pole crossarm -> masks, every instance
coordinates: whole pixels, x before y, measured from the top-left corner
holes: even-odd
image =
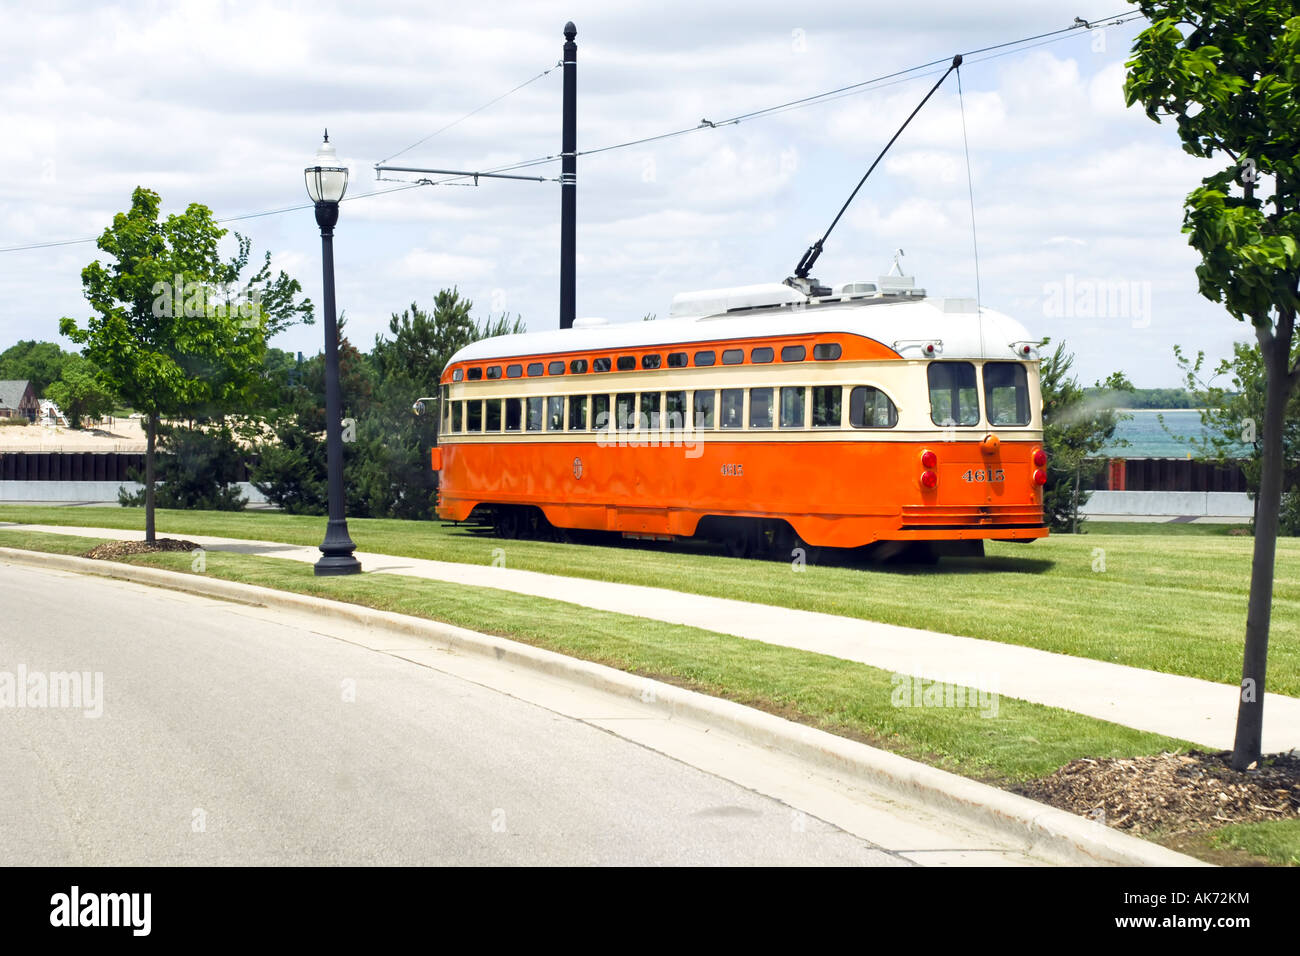
[[[489,178],[541,182],[557,181],[552,177],[543,177],[525,176],[501,173],[425,168],[376,165],[374,168],[377,173],[394,172],[417,173],[472,178],[476,180],[480,178]]]

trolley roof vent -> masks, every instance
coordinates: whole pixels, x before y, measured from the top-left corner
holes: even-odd
[[[756,285],[679,293],[673,298],[669,313],[670,317],[704,317],[751,309],[775,309],[784,306],[807,303],[808,297],[798,290],[781,283],[766,283]]]
[[[603,317],[581,317],[575,319],[571,328],[579,329],[586,328],[601,327],[609,324],[608,319]]]

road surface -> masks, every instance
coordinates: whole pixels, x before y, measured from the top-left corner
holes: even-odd
[[[890,799],[835,785],[768,752],[668,720],[648,723],[624,702],[550,678],[435,649],[421,639],[379,634],[319,616],[241,605],[141,585],[0,563],[0,864],[466,864],[734,864],[903,866],[921,863],[1029,863],[1007,840]],[[80,687],[57,675],[81,674]]]

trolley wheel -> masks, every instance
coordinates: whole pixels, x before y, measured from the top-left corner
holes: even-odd
[[[520,534],[520,524],[518,510],[512,507],[502,507],[495,510],[494,515],[494,527],[496,535],[501,538],[510,539],[518,538]]]
[[[747,558],[753,550],[754,541],[752,535],[744,530],[738,530],[724,537],[723,543],[727,556],[735,558]]]
[[[815,565],[822,562],[825,553],[821,547],[808,544],[788,523],[782,522],[773,534],[772,545],[772,557],[777,560],[791,562],[801,559],[805,565]]]
[[[529,507],[524,510],[519,522],[519,535],[524,538],[531,539],[540,539],[545,537],[548,527],[548,523],[539,508]]]

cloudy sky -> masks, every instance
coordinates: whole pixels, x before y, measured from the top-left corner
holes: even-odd
[[[392,313],[454,285],[474,301],[476,314],[520,313],[533,331],[558,325],[559,186],[552,182],[433,186],[365,197],[397,184],[375,181],[374,165],[557,63],[568,18],[579,28],[579,150],[591,149],[742,114],[976,49],[1123,12],[1125,0],[922,0],[894,3],[487,2],[463,7],[391,0],[366,4],[322,2],[53,3],[2,3],[0,90],[7,127],[0,148],[0,302],[0,350],[21,338],[56,339],[59,316],[87,316],[78,273],[98,253],[92,242],[23,249],[13,247],[96,237],[140,184],[159,192],[168,212],[202,201],[221,219],[284,209],[305,202],[302,175],[327,125],[352,177],[335,244],[339,299],[353,341],[368,349]],[[1180,233],[1182,199],[1210,169],[1181,152],[1174,130],[1122,105],[1123,64],[1140,24],[1127,24],[971,57],[961,71],[975,205],[982,303],[1017,316],[1034,333],[1068,341],[1086,384],[1118,368],[1146,387],[1181,384],[1172,346],[1222,355],[1249,332],[1196,293],[1195,256]],[[937,75],[925,72],[801,109],[580,159],[578,197],[578,314],[632,322],[651,312],[664,317],[675,292],[784,279]],[[951,76],[890,152],[828,242],[815,274],[830,284],[882,275],[900,247],[904,266],[932,294],[975,295],[970,206],[957,85]],[[561,73],[558,69],[392,160],[401,165],[480,170],[559,153]],[[230,222],[320,301],[319,235],[309,208]],[[303,352],[319,351],[319,326],[286,331],[274,344]],[[536,168],[539,175],[558,176],[557,163]]]

